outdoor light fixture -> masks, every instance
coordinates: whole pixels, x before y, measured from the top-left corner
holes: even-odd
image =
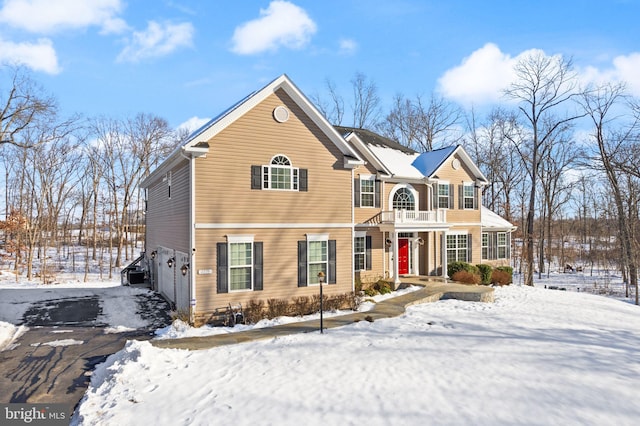
[[[157,250],[155,250],[151,252],[150,256],[153,261],[155,259],[157,254]]]
[[[189,265],[187,262],[185,265],[184,263],[180,269],[183,276],[186,276],[189,269]]]
[[[320,330],[322,334],[323,332],[323,292],[322,287],[323,289],[323,283],[325,279],[325,274],[323,271],[319,271],[321,272],[318,272],[318,278],[320,289]]]
[[[170,269],[173,265],[175,261],[176,260],[172,257],[167,260],[167,264]]]
[[[387,238],[385,241],[386,247],[389,248],[392,246],[392,240]]]

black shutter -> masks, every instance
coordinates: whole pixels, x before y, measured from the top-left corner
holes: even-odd
[[[306,240],[302,241],[298,241],[298,287],[307,287],[307,244]]]
[[[380,208],[381,206],[381,181],[379,180],[375,180],[375,188],[374,203],[374,207],[376,208]]]
[[[263,291],[263,242],[253,242],[253,263],[254,285],[254,291]]]
[[[366,236],[365,238],[366,244],[365,265],[365,270],[372,270],[372,237],[370,236]]]
[[[433,186],[432,206],[433,210],[435,210],[439,208],[438,195],[438,183],[434,183]]]
[[[336,284],[336,240],[328,240],[328,273],[327,284]]]
[[[480,193],[479,188],[474,186],[474,190],[473,207],[475,209],[479,209],[480,204],[479,199],[479,197]]]
[[[307,192],[308,190],[308,169],[299,169],[299,191],[303,192]]]
[[[507,259],[510,259],[511,257],[511,234],[512,233],[508,232],[506,234],[506,242],[507,246],[506,251],[506,255]]]
[[[217,253],[217,293],[228,293],[228,275],[227,270],[228,266],[227,259],[227,243],[216,243]]]
[[[449,184],[449,203],[448,208],[450,209],[454,209],[454,191],[455,185],[453,184]]]
[[[354,207],[360,207],[360,179],[355,177],[354,182]]]
[[[458,189],[459,195],[458,199],[459,203],[458,208],[460,209],[464,209],[464,185],[458,185]]]
[[[472,263],[473,262],[472,255],[472,234],[468,234],[467,237],[467,261],[468,263]]]
[[[251,168],[251,189],[258,189],[258,190],[262,189],[262,166],[256,165],[252,165]]]

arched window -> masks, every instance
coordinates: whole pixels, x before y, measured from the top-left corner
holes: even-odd
[[[404,187],[397,190],[393,197],[393,208],[401,210],[415,210],[415,199],[413,194],[409,188]]]
[[[298,190],[298,169],[292,167],[291,162],[285,155],[277,155],[273,157],[269,166],[263,166],[263,188],[267,189],[288,190]]]

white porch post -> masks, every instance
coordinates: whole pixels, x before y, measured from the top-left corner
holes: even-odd
[[[447,249],[446,240],[447,232],[443,230],[441,237],[441,244],[442,266],[442,277],[447,278]]]
[[[393,265],[394,271],[395,285],[400,284],[399,269],[399,257],[398,236],[398,232],[394,229],[393,236],[393,250],[394,248],[393,255]]]

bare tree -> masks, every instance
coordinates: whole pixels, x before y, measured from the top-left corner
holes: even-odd
[[[625,204],[624,185],[625,176],[616,164],[622,164],[628,161],[619,161],[625,157],[625,146],[630,142],[637,142],[637,135],[639,122],[637,114],[625,127],[621,126],[615,129],[610,129],[615,119],[611,114],[616,114],[615,109],[621,103],[625,101],[625,86],[621,84],[609,84],[583,93],[581,104],[594,125],[594,138],[598,148],[598,158],[606,174],[615,207],[619,234],[622,251],[622,265],[624,270],[628,270],[629,284],[636,288],[636,305],[639,301],[637,287],[638,282],[637,257],[633,240],[633,234],[629,218],[634,216]]]
[[[366,76],[361,72],[357,72],[351,81],[353,93],[353,102],[352,106],[353,116],[353,126],[357,128],[364,128],[373,127],[377,121],[380,110],[380,99],[378,92],[377,85],[372,81],[368,80]]]
[[[330,100],[326,100],[316,93],[316,94],[311,95],[311,99],[320,111],[329,121],[332,125],[342,125],[344,117],[344,101],[341,95],[340,95],[334,82],[327,78],[325,80],[325,87]]]
[[[534,223],[536,208],[536,191],[541,161],[548,151],[558,128],[563,126],[580,116],[562,111],[576,95],[576,76],[572,69],[572,63],[559,56],[550,57],[541,52],[536,52],[520,60],[515,67],[516,79],[506,91],[506,96],[520,103],[518,108],[529,131],[527,143],[522,144],[514,139],[514,146],[522,158],[530,181],[531,190],[526,211],[526,225],[524,232],[526,260],[524,284],[533,286],[534,256]],[[567,115],[561,117],[555,116],[556,111]]]
[[[47,115],[57,108],[54,99],[46,95],[43,91],[30,77],[27,71],[23,68],[5,67],[4,71],[8,71],[11,75],[8,84],[0,86],[0,144],[10,144],[21,147],[32,146],[19,135],[29,126],[42,115]],[[4,91],[1,86],[5,86]]]

